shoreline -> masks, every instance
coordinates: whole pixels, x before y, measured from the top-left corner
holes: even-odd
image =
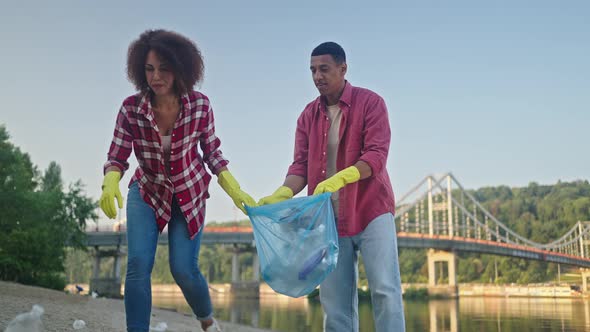
[[[9,322],[18,314],[29,312],[34,304],[39,304],[45,309],[42,319],[46,332],[53,332],[74,331],[72,323],[76,320],[82,320],[86,323],[86,327],[78,331],[126,332],[124,303],[122,299],[94,298],[90,296],[71,294],[65,292],[8,282],[0,281],[0,331],[4,331]],[[198,322],[193,316],[168,309],[162,309],[153,307],[152,312],[150,326],[155,327],[158,323],[164,322],[168,325],[167,332],[201,332]],[[220,321],[224,332],[270,332],[272,331]]]
[[[586,299],[590,297],[590,294],[584,294],[578,289],[570,285],[564,284],[540,284],[522,285],[508,284],[504,285],[486,284],[459,284],[457,287],[457,293],[458,297],[508,297],[531,298],[559,298]],[[152,294],[164,296],[182,296],[182,292],[176,284],[152,284]],[[231,298],[230,288],[232,287],[230,283],[209,284],[212,297]],[[292,299],[287,296],[274,292],[266,283],[260,283],[260,297],[270,296],[279,299],[284,298],[287,300]],[[402,293],[409,289],[415,290],[428,289],[428,285],[424,284],[402,284]],[[66,285],[66,291],[76,294],[75,284]],[[88,284],[77,284],[84,288],[82,295],[87,294],[88,290]],[[359,294],[364,294],[370,297],[367,289],[363,288],[359,288]],[[447,298],[444,296],[434,296],[429,297],[434,299]],[[124,284],[121,287],[121,294],[124,289]],[[447,286],[439,286],[444,289]],[[425,293],[425,299],[429,298]]]
[[[507,284],[503,285],[487,284],[458,284],[458,297],[512,297],[535,298],[588,298],[590,295],[581,292],[575,289],[570,284],[535,284],[525,285]],[[175,284],[152,284],[152,292],[155,294],[178,294],[182,295],[180,288]],[[212,297],[219,296],[229,296],[231,283],[217,283],[209,285]],[[290,299],[289,297],[276,293],[266,284],[262,282],[260,285],[260,296],[274,296],[278,298],[283,298]],[[402,291],[404,294],[407,289],[428,289],[428,284],[402,284]],[[75,284],[70,284],[66,286],[66,290],[74,294],[76,293]],[[88,290],[88,284],[78,284],[85,289],[81,294],[87,294]],[[359,291],[367,291],[363,288],[359,288]],[[121,293],[125,289],[123,283]]]

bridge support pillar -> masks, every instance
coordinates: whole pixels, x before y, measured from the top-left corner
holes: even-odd
[[[94,252],[94,257],[93,274],[90,281],[90,293],[95,292],[102,296],[114,298],[121,298],[121,259],[126,253],[118,245],[116,249],[101,249],[97,245]],[[101,260],[104,258],[110,258],[113,257],[113,266],[109,275],[105,276],[101,276],[100,272]]]
[[[590,278],[590,269],[580,269],[581,273],[582,281],[582,288],[581,290],[583,294],[588,294],[588,278]]]
[[[458,297],[458,289],[456,279],[456,255],[452,252],[430,249],[429,249],[427,254],[429,279],[428,284],[428,290],[430,295],[439,295],[451,297]],[[448,285],[443,285],[437,284],[437,280],[442,278],[442,275],[437,278],[436,269],[436,262],[441,262],[446,263],[448,274]]]
[[[236,249],[234,249],[232,255],[232,283],[239,282],[240,278],[239,255],[240,251]]]
[[[255,298],[259,298],[259,291],[260,287],[259,276],[258,256],[254,251],[253,255],[253,280],[249,281],[245,281],[241,280],[239,258],[239,254],[243,252],[252,252],[254,248],[239,248],[235,244],[232,250],[232,276],[231,289],[230,291],[233,297]]]
[[[253,255],[253,281],[255,281],[259,282],[260,280],[260,269],[259,258],[257,254],[255,252]]]

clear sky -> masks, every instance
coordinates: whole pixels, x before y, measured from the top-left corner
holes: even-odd
[[[452,171],[467,189],[491,185],[522,186],[534,181],[544,184],[590,178],[590,1],[422,1],[417,4],[398,1],[371,2],[367,1],[197,1],[175,2],[153,1],[6,1],[0,4],[1,122],[7,126],[12,142],[31,155],[32,161],[44,170],[51,160],[60,163],[66,183],[81,179],[92,197],[99,199],[103,165],[113,132],[116,114],[123,99],[135,91],[124,75],[128,44],[147,28],[165,28],[185,34],[196,42],[205,57],[205,81],[198,89],[211,98],[223,152],[230,161],[230,169],[246,191],[257,199],[274,191],[282,182],[292,158],[295,122],[303,107],[317,95],[309,69],[310,51],[322,41],[337,41],[347,52],[349,82],[378,92],[388,104],[392,134],[388,166],[396,195],[400,196],[428,174]],[[207,210],[207,221],[241,219],[226,194],[212,181]],[[122,180],[121,190],[125,194],[131,171]]]

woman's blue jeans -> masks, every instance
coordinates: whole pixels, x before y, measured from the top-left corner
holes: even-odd
[[[128,331],[148,331],[151,313],[151,274],[154,262],[159,234],[153,209],[142,200],[137,183],[133,183],[129,189],[127,203],[127,228],[128,258],[124,297],[125,303],[127,327]],[[176,282],[181,289],[186,300],[199,320],[205,320],[212,317],[212,306],[207,282],[198,268],[198,260],[202,230],[191,240],[189,236],[185,219],[175,199],[172,208],[172,217],[168,225],[169,255],[170,270]]]

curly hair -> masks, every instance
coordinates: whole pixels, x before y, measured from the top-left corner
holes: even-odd
[[[135,85],[137,90],[146,93],[150,91],[145,72],[145,66],[147,55],[150,50],[154,50],[161,59],[163,61],[167,62],[173,72],[175,79],[174,86],[177,93],[181,94],[186,93],[194,88],[195,84],[201,82],[203,78],[204,68],[203,58],[200,51],[194,42],[187,38],[175,32],[159,29],[155,30],[147,30],[140,35],[138,39],[133,41],[128,48],[127,61],[127,75],[130,82]]]

